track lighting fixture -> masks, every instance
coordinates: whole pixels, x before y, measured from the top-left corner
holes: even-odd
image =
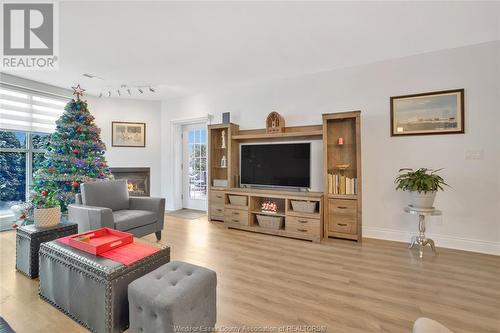
[[[122,92],[124,93],[126,92],[131,97],[137,88],[138,94],[142,94],[148,91],[152,93],[156,93],[156,89],[150,86],[131,86],[123,84],[118,87],[120,88],[115,89],[112,87],[108,88],[111,89],[103,93],[102,91],[98,94],[99,98],[103,97],[104,93],[108,96],[106,97],[111,97],[112,95],[112,91],[116,91],[117,96],[120,97],[122,96]]]

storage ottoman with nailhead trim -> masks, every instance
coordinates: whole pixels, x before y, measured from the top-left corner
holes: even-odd
[[[101,333],[119,333],[128,328],[129,320],[127,291],[130,283],[143,275],[151,272],[170,261],[170,247],[162,247],[156,252],[129,265],[125,265],[109,259],[82,251],[56,241],[42,243],[39,256],[40,266],[40,277],[39,294],[41,298],[53,305],[92,332]]]
[[[217,280],[215,272],[206,268],[178,261],[172,261],[132,282],[128,288],[130,324],[129,331],[133,333],[151,333],[162,332],[167,333],[184,331],[201,332],[209,332],[216,324],[216,290]]]

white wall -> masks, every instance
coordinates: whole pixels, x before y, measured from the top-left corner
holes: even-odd
[[[363,226],[363,237],[369,237],[405,241],[417,230],[416,217],[403,214],[402,210],[406,203],[405,194],[395,191],[393,181],[400,167],[444,168],[443,175],[452,187],[438,195],[436,205],[445,212],[442,217],[432,218],[428,224],[428,233],[440,246],[500,254],[500,220],[498,209],[500,197],[500,41],[408,57],[366,65],[251,85],[233,86],[222,91],[175,100],[167,100],[162,103],[162,137],[163,143],[162,172],[165,183],[161,191],[172,203],[174,194],[167,183],[173,181],[169,142],[170,119],[194,117],[210,113],[214,115],[214,123],[220,123],[222,112],[230,111],[232,120],[243,129],[264,127],[266,114],[275,109],[285,117],[287,126],[321,124],[321,113],[362,110]],[[465,87],[465,134],[428,136],[390,137],[389,98],[391,96]],[[481,150],[485,154],[483,160],[465,160],[466,150]]]
[[[87,97],[89,111],[94,115],[96,124],[101,130],[101,138],[107,146],[106,157],[109,167],[150,167],[151,173],[151,196],[161,196],[161,159],[160,155],[161,149],[161,103],[156,101],[149,101],[128,99],[112,98],[97,98]],[[111,126],[112,121],[146,122],[146,148],[118,147],[112,147],[111,142],[111,135],[112,131]]]

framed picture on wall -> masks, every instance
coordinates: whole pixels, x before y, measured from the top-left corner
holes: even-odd
[[[457,89],[455,90],[450,90],[424,93],[411,95],[395,96],[390,98],[391,132],[391,136],[421,135],[444,134],[451,134],[464,133],[464,89]]]
[[[112,147],[145,147],[146,129],[146,123],[126,122],[112,122]]]

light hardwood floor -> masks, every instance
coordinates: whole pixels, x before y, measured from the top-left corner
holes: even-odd
[[[320,244],[234,230],[226,230],[222,224],[208,223],[206,217],[189,221],[168,216],[162,242],[171,246],[172,259],[186,261],[211,268],[218,273],[218,325],[230,326],[326,325],[326,332],[411,332],[412,323],[417,317],[424,316],[438,320],[455,332],[500,332],[500,257],[438,248],[440,254],[435,258],[427,248],[423,261],[406,248],[406,244],[366,239],[360,244],[348,241],[329,240]],[[15,231],[0,233],[0,314],[19,332],[86,332],[82,327],[51,306],[40,300],[37,294],[38,281],[28,279],[15,271]],[[144,238],[154,243],[154,235]]]

